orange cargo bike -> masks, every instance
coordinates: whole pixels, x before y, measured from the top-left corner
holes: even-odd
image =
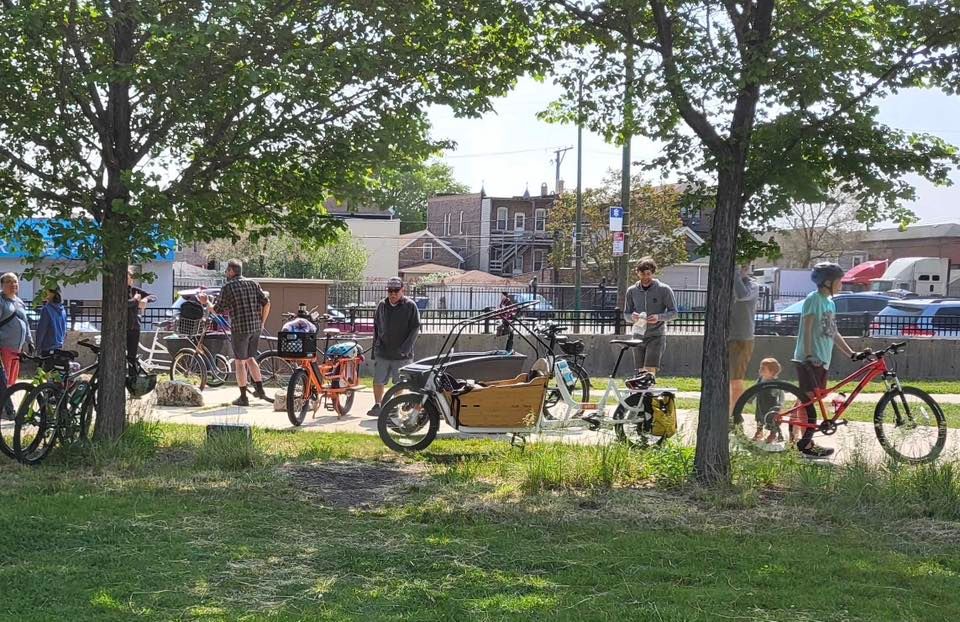
[[[355,392],[360,386],[360,366],[364,359],[363,351],[353,335],[341,335],[339,329],[327,328],[320,333],[283,331],[279,332],[277,354],[297,366],[290,377],[286,394],[286,409],[290,422],[297,427],[304,422],[307,412],[312,410],[315,418],[321,407],[334,412],[340,417],[348,414],[354,402]],[[318,342],[323,339],[323,349],[318,351]]]

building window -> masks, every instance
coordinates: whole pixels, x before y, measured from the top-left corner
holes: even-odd
[[[539,271],[544,268],[545,258],[545,251],[541,250],[535,250],[533,257],[533,271]]]
[[[464,231],[463,224],[464,216],[464,212],[461,210],[459,214],[459,220],[458,233],[463,236]]]
[[[516,212],[514,216],[514,231],[521,231],[525,229],[525,214],[522,212]]]
[[[514,266],[513,270],[514,274],[522,274],[524,271],[524,263],[522,254],[517,254],[514,259]]]
[[[535,232],[545,232],[546,216],[546,209],[535,209]]]
[[[422,256],[423,260],[432,260],[433,256],[433,244],[430,242],[424,242],[422,249]]]
[[[864,256],[862,255],[853,255],[852,258],[852,266],[856,266],[864,262],[865,260]]]
[[[497,213],[496,230],[500,231],[504,231],[507,229],[508,213],[508,209],[504,207],[497,208]]]
[[[444,217],[443,224],[443,236],[450,236],[450,224],[451,214],[447,213]]]

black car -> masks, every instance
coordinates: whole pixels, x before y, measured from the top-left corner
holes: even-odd
[[[892,301],[900,297],[884,293],[864,292],[862,293],[841,293],[833,297],[837,312],[836,319],[838,330],[842,336],[864,336],[868,334],[871,320]],[[765,335],[796,336],[798,333],[803,300],[799,300],[778,312],[757,314],[756,320],[755,335]]]

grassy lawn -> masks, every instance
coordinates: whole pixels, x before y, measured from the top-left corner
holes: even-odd
[[[876,404],[863,401],[855,401],[844,413],[843,418],[850,421],[873,423]],[[940,405],[944,414],[948,428],[960,428],[960,404],[952,403],[941,403]],[[700,400],[692,398],[677,398],[677,408],[698,411]]]
[[[914,381],[907,379],[902,379],[903,384],[917,387],[931,394],[960,394],[960,381]],[[666,387],[673,387],[681,391],[701,391],[701,379],[697,377],[679,377],[663,376],[657,378],[657,384]],[[864,392],[881,393],[885,391],[885,385],[881,382],[875,382],[865,387]],[[606,378],[595,378],[591,380],[593,386],[606,387]],[[748,380],[745,386],[752,386],[755,380]],[[839,379],[830,378],[834,383]]]
[[[7,619],[23,622],[58,620],[575,620],[916,620],[960,618],[960,476],[953,466],[909,471],[872,470],[862,465],[840,468],[794,463],[790,457],[737,458],[737,488],[725,493],[704,492],[685,484],[692,465],[692,451],[674,446],[644,453],[623,448],[538,445],[516,450],[501,442],[442,440],[416,459],[398,459],[371,436],[257,431],[253,443],[204,443],[202,428],[151,424],[134,426],[121,444],[58,456],[34,470],[0,462],[0,580]],[[400,473],[402,483],[380,496],[377,487]]]

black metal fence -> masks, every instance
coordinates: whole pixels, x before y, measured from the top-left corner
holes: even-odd
[[[935,314],[893,315],[874,315],[870,313],[841,313],[836,316],[837,328],[842,335],[853,337],[907,338],[945,338],[960,339],[960,309],[937,309]],[[569,309],[554,310],[527,310],[523,316],[532,322],[551,321],[561,324],[571,333],[602,334],[629,333],[630,327],[617,309],[600,309],[576,311]],[[480,310],[421,309],[422,333],[446,333],[458,323],[478,315]],[[800,323],[800,314],[758,312],[755,319],[755,335],[797,336]],[[345,332],[368,333],[372,332],[375,307],[354,307],[346,310],[344,317],[329,323]],[[102,326],[101,307],[70,306],[68,310],[67,329],[81,331],[100,330]],[[684,311],[666,325],[669,334],[703,334],[706,322],[706,311]],[[142,327],[144,331],[157,330],[176,316],[177,309],[149,307],[142,314]],[[491,334],[496,332],[498,320],[490,320],[466,328],[466,333]],[[31,323],[35,329],[38,317],[32,313]]]
[[[406,294],[417,301],[422,310],[471,310],[476,311],[499,305],[502,292],[507,292],[518,301],[536,299],[542,300],[537,310],[544,311],[576,309],[576,293],[573,285],[500,286],[486,285],[446,285],[434,284],[413,286],[407,290]],[[354,284],[342,283],[332,287],[328,293],[328,304],[344,313],[351,307],[373,307],[386,296],[385,284]],[[602,283],[597,285],[586,285],[582,287],[580,308],[584,310],[604,312],[618,308],[617,291],[615,286]],[[705,311],[707,304],[707,294],[706,290],[674,289],[676,305],[680,311]],[[781,302],[763,289],[757,308],[762,311],[772,311],[779,306],[784,306],[797,300],[796,296],[786,295]]]

